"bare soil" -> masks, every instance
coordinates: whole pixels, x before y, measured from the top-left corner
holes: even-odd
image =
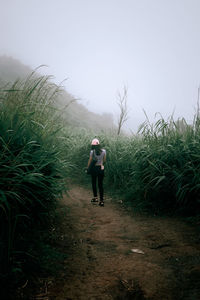
[[[64,217],[58,243],[58,247],[67,254],[62,272],[59,278],[49,278],[46,299],[65,300],[89,300],[132,299],[151,299],[155,300],[176,299],[188,299],[195,300],[200,299],[200,236],[193,226],[186,223],[177,218],[140,215],[136,213],[128,211],[120,200],[116,202],[107,197],[105,201],[105,206],[101,207],[90,202],[92,192],[84,188],[72,185],[70,191],[62,200],[62,208],[67,206],[67,213]]]

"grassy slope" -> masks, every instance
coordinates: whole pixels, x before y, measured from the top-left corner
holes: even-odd
[[[101,115],[89,111],[85,106],[81,104],[81,101],[75,101],[74,97],[67,92],[68,91],[63,91],[59,96],[59,101],[61,106],[69,105],[65,111],[63,116],[65,117],[67,124],[73,127],[81,128],[80,127],[92,130],[96,132],[100,132],[106,130],[115,130],[116,128],[114,124],[112,114],[108,114],[106,113]],[[33,71],[29,67],[24,65],[19,61],[10,57],[4,56],[0,56],[0,85],[4,85],[8,82],[13,82],[18,78],[22,79],[27,77]]]
[[[42,273],[49,270],[49,261],[56,261],[63,255],[56,251],[51,243],[53,235],[50,230],[55,217],[55,201],[63,191],[65,183],[63,179],[70,169],[70,160],[71,146],[68,132],[74,132],[73,138],[79,143],[76,132],[85,131],[89,129],[97,132],[104,130],[108,126],[113,127],[112,119],[110,115],[101,116],[90,112],[82,105],[74,101],[73,97],[65,91],[58,91],[56,86],[46,77],[41,77],[35,74],[27,78],[33,72],[29,67],[25,66],[18,61],[8,57],[0,57],[0,77],[1,95],[1,116],[0,120],[1,134],[0,144],[1,154],[0,170],[1,175],[0,190],[1,195],[0,203],[0,294],[2,290],[1,287],[4,286],[5,300],[9,289],[15,296],[15,288],[25,282],[26,278],[31,278],[38,271]],[[57,110],[59,102],[61,107],[70,104],[66,110]]]

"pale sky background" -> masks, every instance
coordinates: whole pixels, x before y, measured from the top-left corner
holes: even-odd
[[[119,110],[116,101],[117,90],[122,91],[124,85],[128,86],[128,106],[130,110],[127,127],[135,130],[145,119],[143,108],[147,113],[153,122],[154,113],[159,112],[165,117],[170,116],[175,109],[175,118],[185,117],[188,121],[192,121],[197,101],[198,88],[200,84],[200,0],[0,0],[0,55],[12,56],[30,67],[35,68],[42,64],[49,65],[42,71],[54,75],[56,84],[68,78],[64,85],[67,91],[79,98],[88,109],[97,112],[111,112],[116,116]]]

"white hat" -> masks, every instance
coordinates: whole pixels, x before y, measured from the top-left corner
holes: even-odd
[[[98,139],[96,138],[92,140],[91,145],[99,145],[100,143]]]

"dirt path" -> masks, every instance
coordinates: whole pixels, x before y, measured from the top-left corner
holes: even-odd
[[[150,217],[135,215],[131,216],[124,208],[122,204],[114,205],[110,199],[106,199],[105,208],[90,203],[91,193],[86,189],[72,185],[69,193],[64,198],[62,204],[70,209],[64,219],[60,244],[63,250],[69,254],[65,262],[64,271],[61,278],[54,280],[49,289],[50,299],[63,300],[92,300],[123,299],[156,299],[160,300],[171,299],[200,299],[200,254],[199,237],[190,226],[178,220],[171,218]],[[144,253],[137,253],[135,249],[140,249]]]

